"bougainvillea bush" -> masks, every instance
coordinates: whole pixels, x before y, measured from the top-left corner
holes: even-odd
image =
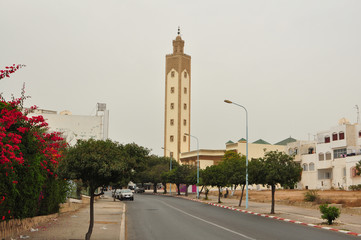
[[[13,218],[23,218],[54,213],[59,210],[59,204],[65,201],[67,188],[67,184],[65,180],[58,178],[57,173],[58,162],[63,158],[62,153],[66,146],[64,140],[60,137],[60,133],[49,133],[47,125],[42,116],[38,116],[28,117],[28,113],[37,108],[33,107],[27,110],[23,109],[23,103],[26,98],[23,90],[21,98],[6,101],[0,94],[0,144],[1,148],[0,153],[0,221],[6,221]]]

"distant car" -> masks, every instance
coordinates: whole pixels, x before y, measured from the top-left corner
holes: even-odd
[[[123,189],[121,190],[120,191],[119,198],[117,198],[121,200],[121,201],[125,199],[128,199],[132,201],[134,200],[134,196],[132,191],[129,189]]]
[[[121,189],[117,189],[112,192],[112,197],[118,199],[119,199],[119,196]]]
[[[146,190],[142,187],[136,187],[134,191],[136,193],[144,193],[145,191]]]

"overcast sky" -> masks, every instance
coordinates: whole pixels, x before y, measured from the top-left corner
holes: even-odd
[[[305,140],[316,133],[337,125],[339,118],[346,117],[353,124],[357,119],[356,104],[361,105],[361,0],[248,0],[213,1],[209,0],[57,0],[0,0],[0,70],[13,63],[28,65],[8,78],[0,81],[0,91],[8,100],[12,94],[20,96],[22,84],[26,82],[26,93],[32,97],[26,102],[26,106],[36,105],[44,109],[60,111],[69,110],[75,115],[94,115],[97,102],[106,103],[110,113],[110,138],[121,143],[133,142],[152,149],[154,154],[162,155],[164,126],[165,55],[172,53],[172,41],[177,35],[177,27],[181,26],[181,35],[185,43],[185,53],[192,56],[191,119],[191,134],[198,137],[201,149],[224,149],[228,140],[236,141],[245,136],[245,111],[237,106],[224,103],[225,98],[247,107],[249,115],[249,141],[253,142],[261,138],[273,144],[288,137]],[[191,151],[197,147],[192,140]]]

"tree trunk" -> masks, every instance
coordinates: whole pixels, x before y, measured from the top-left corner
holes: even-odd
[[[178,191],[177,195],[180,195],[180,184],[176,184],[177,188],[177,193]]]
[[[221,189],[222,188],[218,187],[219,194],[218,195],[218,203],[221,203],[220,199],[221,195]]]
[[[153,188],[153,193],[157,193],[157,183],[153,183],[154,189]]]
[[[272,199],[271,210],[271,214],[275,214],[274,208],[275,202],[275,197],[274,199],[275,191],[275,185],[271,185],[272,193]]]
[[[245,184],[243,184],[242,187],[241,195],[240,198],[239,205],[240,207],[242,202],[244,190],[245,187]]]
[[[199,194],[200,196],[204,188],[204,185],[202,185],[202,187],[200,191],[199,190]]]
[[[164,187],[164,191],[163,194],[167,194],[167,187],[166,183],[162,183]]]
[[[89,226],[87,234],[86,232],[85,240],[90,240],[90,238],[92,234],[94,223],[94,190],[91,189],[90,198],[90,219]]]
[[[234,194],[238,185],[234,184],[236,185],[232,185],[232,189],[233,187],[232,191],[231,196],[234,196]]]
[[[186,184],[186,187],[185,196],[188,196],[188,186],[190,185]]]

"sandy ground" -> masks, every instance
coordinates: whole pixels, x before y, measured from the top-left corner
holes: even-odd
[[[276,203],[280,203],[288,205],[294,205],[308,207],[317,207],[319,204],[328,203],[342,204],[342,208],[354,208],[361,207],[361,191],[330,190],[321,190],[317,191],[318,198],[314,203],[305,202],[305,195],[309,190],[276,190],[275,197]],[[271,202],[271,190],[264,190],[260,191],[254,190],[249,190],[249,200],[257,202]],[[233,197],[239,198],[241,194],[241,190],[237,190]],[[209,192],[213,195],[218,194],[217,190]],[[244,197],[245,199],[245,192]],[[225,191],[222,192],[225,193]]]

